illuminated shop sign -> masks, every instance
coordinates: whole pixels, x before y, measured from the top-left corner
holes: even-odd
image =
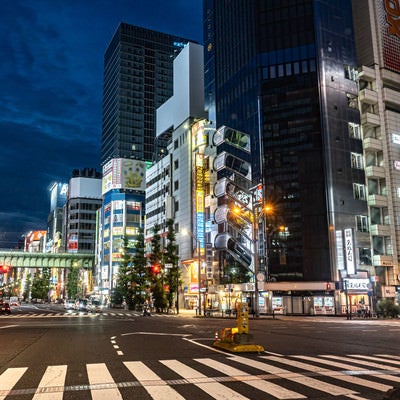
[[[355,264],[354,249],[354,242],[353,233],[352,229],[345,229],[344,231],[345,241],[345,245],[346,263],[347,273],[350,275],[355,274],[356,268]]]
[[[367,291],[369,290],[371,286],[370,281],[369,279],[345,279],[343,280],[344,284],[344,287],[349,290]]]
[[[195,159],[195,178],[196,214],[196,236],[200,243],[200,248],[205,249],[204,234],[205,229],[204,224],[204,189],[205,185],[204,178],[204,169],[203,162],[204,164],[204,159],[203,155],[197,153]]]

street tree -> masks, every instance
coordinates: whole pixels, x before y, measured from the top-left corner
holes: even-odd
[[[31,292],[32,298],[37,298],[43,300],[48,299],[48,296],[50,288],[50,268],[44,268],[40,271],[35,272],[32,284]]]
[[[149,259],[150,265],[148,276],[151,286],[151,291],[155,307],[158,312],[166,308],[167,302],[165,297],[164,284],[163,257],[163,253],[161,243],[161,237],[159,233],[160,228],[159,224],[154,224],[152,231],[153,235],[151,241],[151,250]]]
[[[79,289],[78,287],[79,279],[79,269],[77,266],[73,266],[69,269],[68,274],[68,278],[66,287],[67,289],[68,298],[73,299],[77,298]]]
[[[144,232],[141,227],[136,238],[135,247],[135,251],[132,257],[132,261],[133,267],[131,282],[132,282],[133,296],[132,300],[133,306],[139,305],[143,304],[146,300],[147,279],[146,278],[147,264],[147,260],[145,250],[145,243]]]
[[[176,293],[176,304],[178,308],[178,289],[181,284],[180,277],[181,276],[180,271],[178,264],[179,258],[177,251],[178,247],[176,241],[176,233],[174,229],[174,220],[169,218],[166,222],[167,230],[167,242],[164,254],[164,265],[170,264],[172,266],[166,270],[165,278],[166,286],[168,287],[168,291],[166,292],[166,296],[168,304],[168,308],[173,308],[173,304]]]

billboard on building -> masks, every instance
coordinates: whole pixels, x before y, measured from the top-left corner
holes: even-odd
[[[145,191],[145,179],[146,163],[143,161],[118,158],[120,159],[113,159],[106,163],[103,167],[102,192],[103,196],[107,192],[113,189],[128,189],[141,191]]]
[[[376,2],[377,12],[382,40],[383,58],[384,66],[389,69],[398,73],[400,73],[400,0],[381,0]]]
[[[50,188],[50,212],[54,211],[57,208],[61,208],[66,204],[68,192],[68,184],[66,183],[55,182]]]

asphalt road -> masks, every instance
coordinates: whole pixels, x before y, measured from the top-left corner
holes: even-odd
[[[400,320],[347,320],[340,318],[282,317],[250,320],[249,325],[255,343],[264,346],[265,353],[233,354],[224,352],[212,346],[215,332],[222,328],[235,326],[235,319],[196,318],[191,314],[142,316],[131,311],[107,310],[100,314],[65,312],[61,306],[41,305],[24,305],[13,309],[11,317],[0,315],[0,399],[71,400],[156,399],[160,400],[179,399],[201,400],[206,399],[297,399],[302,398],[318,400],[338,399],[369,400],[381,400],[392,387],[400,385]]]

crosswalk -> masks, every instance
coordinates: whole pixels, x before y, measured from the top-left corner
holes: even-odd
[[[64,312],[48,312],[44,313],[32,312],[26,312],[12,313],[3,317],[8,318],[66,318],[89,317],[93,318],[106,317],[131,318],[141,317],[143,315],[138,312],[105,312],[97,313],[74,311]],[[167,314],[152,314],[152,317],[163,317],[167,316]]]
[[[85,382],[73,383],[73,376],[78,367],[65,365],[51,365],[36,374],[35,367],[20,366],[6,369],[0,376],[0,400],[17,400],[20,395],[24,399],[45,400],[80,399],[106,400],[139,398],[145,400],[156,400],[215,399],[219,400],[272,399],[336,399],[373,400],[382,398],[385,392],[400,385],[400,357],[387,354],[362,355],[352,354],[343,356],[323,354],[317,356],[299,355],[282,356],[265,353],[258,356],[232,355],[218,355],[213,358],[208,357],[189,359],[169,359],[154,361],[122,361],[108,365],[102,362],[82,365],[82,372],[79,376],[85,376]],[[36,386],[32,388],[32,382],[37,382]]]

